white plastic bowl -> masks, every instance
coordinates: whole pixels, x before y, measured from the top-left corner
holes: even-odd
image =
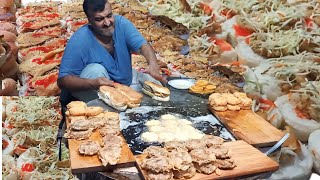
[[[188,89],[195,84],[194,83],[192,80],[184,79],[173,79],[175,80],[171,80],[167,83],[171,86],[177,89]]]

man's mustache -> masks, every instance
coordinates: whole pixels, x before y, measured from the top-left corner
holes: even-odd
[[[105,29],[109,29],[107,28],[113,27],[113,23],[110,23],[109,27],[108,25],[107,27],[106,25],[102,27]]]

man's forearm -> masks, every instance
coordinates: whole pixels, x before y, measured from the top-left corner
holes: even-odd
[[[153,49],[150,44],[144,44],[140,49],[141,54],[145,57],[148,62],[148,64],[157,64],[157,59],[155,55],[155,53]]]
[[[77,76],[74,76],[70,75],[68,76],[63,77],[59,79],[58,80],[58,86],[61,88],[65,88],[72,91],[86,90],[91,89],[96,89],[98,88],[95,81],[97,80],[95,79],[87,79],[81,78]]]

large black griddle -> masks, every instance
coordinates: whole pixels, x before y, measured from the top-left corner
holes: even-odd
[[[145,126],[145,122],[152,119],[159,119],[160,116],[166,114],[171,114],[193,121],[193,126],[206,134],[210,134],[222,137],[227,141],[230,141],[235,139],[231,134],[212,114],[207,107],[207,100],[202,97],[191,94],[186,90],[179,90],[169,87],[171,92],[170,101],[168,102],[162,102],[154,100],[148,96],[144,95],[141,105],[137,108],[132,109],[128,109],[124,112],[120,112],[120,122],[123,136],[125,137],[127,143],[134,154],[141,154],[143,150],[151,145],[162,145],[159,143],[150,143],[144,142],[139,138],[143,132],[147,131],[147,127]],[[102,107],[106,110],[113,111],[117,111],[110,107],[101,100],[97,99],[92,101],[88,102],[88,106],[98,106]],[[190,119],[198,117],[200,116],[208,116],[204,120],[198,119],[194,121]],[[131,87],[141,92],[141,86],[137,84]],[[154,108],[150,111],[141,111],[141,107],[143,109],[147,109]],[[226,136],[222,136],[222,131],[224,134],[228,134],[226,139]],[[212,121],[211,122],[207,121],[209,117]],[[122,124],[126,124],[124,128]]]

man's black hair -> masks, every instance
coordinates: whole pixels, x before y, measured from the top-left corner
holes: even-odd
[[[109,1],[107,0],[84,0],[83,5],[83,9],[87,17],[89,17],[89,10],[92,14],[92,12],[102,12],[104,10],[105,6],[105,4]]]

